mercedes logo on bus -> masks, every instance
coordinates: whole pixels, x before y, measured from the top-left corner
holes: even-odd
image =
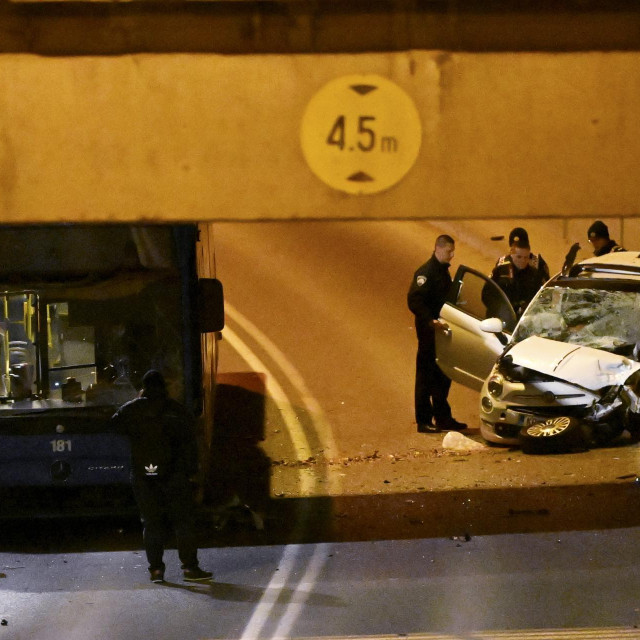
[[[66,481],[71,474],[71,466],[68,462],[59,460],[52,463],[50,471],[52,480],[61,482]]]

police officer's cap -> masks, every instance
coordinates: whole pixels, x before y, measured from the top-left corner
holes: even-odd
[[[509,237],[509,245],[513,245],[514,243],[519,241],[523,241],[527,243],[529,242],[528,234],[525,229],[520,227],[516,227],[510,232]]]
[[[603,221],[598,220],[591,225],[588,230],[588,238],[600,238],[609,239],[609,233],[607,225]]]

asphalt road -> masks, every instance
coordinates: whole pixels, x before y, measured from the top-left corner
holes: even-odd
[[[4,523],[0,531],[0,640],[153,639],[397,638],[407,636],[415,640],[608,639],[640,638],[640,575],[637,520],[636,447],[609,448],[577,456],[528,459],[516,451],[490,449],[477,453],[442,453],[442,435],[417,435],[411,414],[415,336],[404,298],[414,269],[428,258],[435,236],[443,230],[461,238],[456,259],[487,271],[501,248],[484,236],[508,232],[513,224],[502,222],[498,231],[462,224],[433,227],[426,223],[424,222],[223,224],[218,231],[218,274],[225,286],[229,317],[220,355],[219,421],[220,485],[228,491],[272,503],[280,522],[267,521],[265,533],[251,531],[250,540],[263,539],[263,545],[242,543],[253,522],[238,520],[217,532],[207,520],[201,528],[201,564],[216,574],[211,585],[183,584],[175,551],[167,552],[167,585],[149,583],[138,524],[118,521]],[[454,387],[451,397],[456,416],[471,424],[470,435],[477,440],[476,394]],[[272,544],[286,526],[315,532],[316,544]],[[387,532],[406,534],[407,539],[383,540]],[[291,539],[308,540],[314,536],[284,531]],[[520,491],[538,482],[537,492]]]
[[[259,354],[264,352],[264,343],[254,331],[243,331],[230,308],[242,314],[281,352],[297,375],[289,375],[267,354],[260,360],[270,375],[279,379],[290,402],[305,408],[294,388],[296,379],[302,381],[324,417],[324,433],[310,443],[314,455],[333,444],[333,455],[368,455],[377,450],[382,454],[403,452],[424,442],[424,437],[416,434],[413,412],[413,386],[416,342],[412,315],[406,307],[406,295],[415,269],[430,257],[435,238],[442,230],[424,222],[291,222],[287,223],[221,224],[215,229],[218,275],[225,287],[228,329],[239,332],[248,347]],[[477,428],[477,395],[458,387],[451,394],[456,417]],[[249,371],[230,339],[221,343],[220,373]],[[460,241],[452,272],[461,259],[488,272],[492,259]],[[487,247],[487,254],[497,255],[503,246],[494,244]],[[267,432],[267,450],[274,432]]]
[[[522,220],[434,222],[394,221],[223,223],[216,227],[217,274],[224,284],[228,319],[220,352],[221,392],[218,399],[225,412],[218,425],[230,435],[249,430],[264,464],[275,463],[271,493],[308,495],[374,491],[367,484],[373,466],[367,462],[430,457],[441,466],[426,485],[408,469],[391,488],[395,491],[454,489],[477,485],[505,486],[505,482],[554,484],[554,478],[579,477],[581,482],[605,482],[636,471],[627,447],[620,453],[592,451],[587,465],[584,456],[535,463],[515,451],[506,456],[501,448],[479,458],[481,464],[465,465],[475,473],[468,476],[459,464],[454,472],[441,463],[443,434],[417,434],[413,411],[413,391],[416,342],[413,318],[406,305],[406,294],[415,269],[430,257],[437,234],[450,233],[456,240],[456,254],[452,262],[451,275],[461,262],[488,274],[498,256],[505,251],[506,240],[496,242],[490,238],[505,235]],[[527,221],[533,250],[541,251],[553,271],[560,268],[566,250],[576,238],[558,233],[559,221]],[[469,424],[466,434],[479,442],[478,394],[455,384],[449,396],[455,417]],[[295,489],[286,484],[285,465],[311,459],[315,466],[300,474]],[[309,475],[323,465],[322,482]],[[350,469],[337,471],[334,462],[347,462]],[[356,482],[351,477],[358,465],[364,468]],[[504,463],[498,480],[495,462]],[[610,469],[609,476],[598,473],[603,466]],[[482,465],[487,473],[478,478]]]
[[[216,573],[211,585],[182,583],[175,550],[167,553],[167,584],[150,584],[136,529],[103,520],[100,525],[75,523],[3,527],[0,555],[0,640],[138,640],[142,638],[169,640],[311,638],[411,638],[429,640],[562,640],[566,639],[597,640],[640,638],[640,612],[637,595],[640,589],[639,529],[386,541],[240,547],[206,547],[200,552],[201,564]]]

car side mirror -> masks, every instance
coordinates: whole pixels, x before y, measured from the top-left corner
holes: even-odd
[[[219,280],[212,278],[202,278],[198,280],[198,314],[199,328],[201,333],[208,333],[221,331],[224,327],[225,323],[223,289],[222,284]]]
[[[480,329],[484,332],[497,334],[502,333],[503,329],[503,321],[496,317],[495,317],[485,319],[480,322]]]
[[[488,318],[481,321],[479,326],[482,331],[489,333],[493,333],[502,345],[506,345],[508,341],[507,336],[503,332],[504,327],[503,322],[500,318],[492,317],[493,318]]]

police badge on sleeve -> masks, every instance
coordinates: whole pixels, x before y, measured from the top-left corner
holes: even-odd
[[[427,281],[427,277],[423,275],[419,275],[416,279],[416,283],[419,287],[423,286],[426,282]]]

